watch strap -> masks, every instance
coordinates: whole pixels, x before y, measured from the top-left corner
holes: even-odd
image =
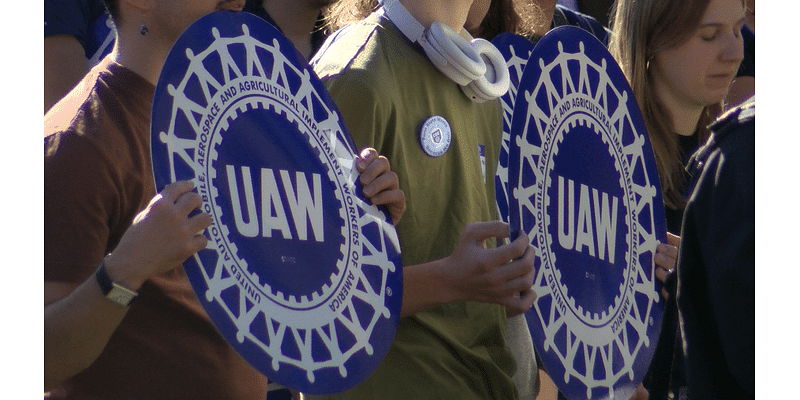
[[[138,293],[122,286],[112,281],[107,272],[105,264],[105,259],[103,259],[98,268],[95,275],[98,283],[105,297],[110,300],[118,304],[126,307],[130,305],[136,297]]]

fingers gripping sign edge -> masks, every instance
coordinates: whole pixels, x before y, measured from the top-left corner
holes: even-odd
[[[159,197],[174,204],[180,199],[182,195],[193,190],[195,186],[194,181],[190,180],[182,180],[173,182],[165,186],[164,189],[155,197],[157,198]]]

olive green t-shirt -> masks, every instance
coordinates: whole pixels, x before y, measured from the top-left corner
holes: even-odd
[[[397,227],[404,265],[414,265],[446,257],[452,253],[467,223],[497,220],[494,196],[494,173],[499,152],[502,129],[500,101],[476,103],[469,100],[456,84],[436,69],[419,47],[407,40],[380,11],[336,36],[336,40],[324,47],[312,63],[342,113],[346,126],[358,147],[372,146],[388,158],[406,196],[406,211]],[[455,302],[402,318],[393,344],[385,360],[363,384],[340,396],[349,399],[515,399],[518,394],[511,379],[516,365],[504,338],[506,319],[504,308],[497,305],[473,302]],[[449,149],[440,157],[431,157],[424,152],[419,139],[420,128],[427,119],[436,116],[443,117],[450,125],[452,137]]]

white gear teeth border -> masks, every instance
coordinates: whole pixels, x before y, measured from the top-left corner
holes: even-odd
[[[646,167],[643,150],[644,133],[637,131],[627,107],[627,92],[620,93],[607,78],[605,57],[599,65],[586,56],[581,41],[578,53],[566,53],[560,41],[556,58],[547,64],[540,58],[541,75],[533,91],[525,91],[524,95],[528,105],[522,136],[517,138],[517,145],[521,148],[520,171],[533,171],[535,181],[529,186],[523,187],[522,175],[513,190],[514,199],[518,199],[519,216],[528,215],[533,217],[533,226],[520,226],[530,238],[538,259],[536,276],[533,287],[538,296],[534,307],[546,337],[544,342],[545,350],[554,352],[565,368],[564,381],[568,383],[573,377],[586,387],[586,398],[592,398],[592,389],[605,387],[610,398],[614,398],[614,384],[623,378],[634,379],[633,363],[643,346],[651,346],[647,333],[648,325],[653,325],[652,308],[660,299],[655,290],[655,251],[658,241],[656,235],[653,208],[655,196],[655,186],[645,172],[642,185],[632,181],[633,172]],[[547,250],[548,244],[539,242],[537,212],[535,194],[541,190],[545,204],[549,202],[545,189],[537,189],[537,185],[549,180],[543,175],[552,171],[551,155],[557,154],[566,121],[559,121],[558,131],[547,135],[546,130],[550,124],[550,116],[568,97],[577,95],[589,96],[606,114],[613,132],[606,132],[600,124],[586,119],[577,122],[590,125],[608,147],[611,155],[616,151],[608,139],[612,134],[616,137],[622,150],[622,157],[615,157],[614,166],[620,174],[620,185],[625,193],[624,203],[627,207],[625,222],[628,229],[628,249],[634,248],[634,253],[626,251],[625,258],[630,261],[622,275],[634,277],[635,283],[624,293],[626,280],[620,286],[620,296],[615,297],[613,305],[599,316],[575,308],[575,300],[567,294],[558,269],[551,267],[557,286],[564,289],[563,297],[568,299],[569,306],[589,321],[613,319],[618,311],[614,308],[624,300],[624,294],[629,294],[631,305],[627,308],[622,326],[607,343],[591,345],[584,342],[574,332],[579,319],[561,314],[558,310],[557,294],[549,287],[545,263],[555,264],[555,255]],[[562,73],[562,92],[568,87],[573,91],[562,96],[549,79],[553,70],[567,71],[567,62],[580,64],[580,70],[577,83],[570,73]],[[589,79],[587,72],[590,68],[600,73],[601,79],[594,94],[590,85],[584,85]],[[560,138],[554,144],[550,155],[545,153],[543,145],[552,134]],[[549,110],[539,109],[536,99],[541,91],[545,92]],[[577,356],[583,356],[585,373],[578,372],[573,368]],[[598,381],[592,374],[601,362],[606,378]],[[609,116],[608,96],[616,96],[617,109]],[[619,356],[624,359],[624,367],[614,372],[614,358]],[[566,329],[566,344],[563,338],[556,344],[556,333]],[[638,339],[634,340],[626,333],[630,327],[636,330]],[[549,216],[545,215],[544,229],[549,239]],[[642,256],[649,253],[650,265],[641,265]],[[623,176],[620,161],[627,163],[628,176]],[[625,178],[631,182],[631,193],[627,192]],[[644,225],[639,219],[641,215],[650,216]],[[545,174],[538,168],[548,162]],[[634,140],[626,139],[626,135],[632,135]],[[576,120],[570,120],[570,126],[574,126]]]
[[[247,262],[239,257],[236,245],[228,240],[229,229],[218,221],[223,212],[214,200],[220,195],[213,183],[216,179],[216,169],[208,168],[209,202],[203,205],[215,211],[215,221],[205,234],[209,237],[211,228],[219,230],[236,265],[253,286],[264,289],[263,294],[276,303],[297,307],[312,305],[338,287],[335,283],[347,272],[356,276],[345,301],[329,321],[317,320],[314,326],[295,328],[268,310],[257,307],[226,268],[226,262],[220,254],[214,241],[210,239],[203,254],[217,253],[216,264],[205,263],[197,253],[193,257],[208,286],[204,299],[219,305],[237,328],[236,338],[239,342],[250,341],[270,357],[272,370],[277,371],[285,364],[304,370],[308,381],[314,384],[316,371],[327,368],[335,368],[343,378],[349,375],[345,363],[362,349],[371,355],[374,350],[369,340],[379,319],[391,317],[391,311],[386,305],[389,273],[397,270],[385,249],[392,249],[399,255],[399,238],[390,224],[376,217],[381,212],[352,195],[352,200],[357,206],[358,219],[353,229],[358,229],[360,242],[354,246],[347,227],[350,223],[343,206],[339,206],[339,213],[345,225],[342,229],[343,243],[340,247],[341,256],[337,263],[338,270],[319,291],[298,298],[272,290],[268,285],[260,286],[258,277],[247,269]],[[353,167],[353,149],[349,149],[339,126],[338,114],[332,111],[313,89],[308,71],[296,68],[281,52],[278,40],[274,39],[271,45],[252,39],[247,24],[242,24],[242,35],[222,38],[216,26],[210,30],[215,39],[206,49],[197,54],[187,48],[186,55],[190,65],[179,86],[168,85],[167,89],[173,100],[168,132],[159,132],[159,138],[166,146],[169,159],[171,181],[176,181],[176,166],[188,166],[195,174],[194,180],[197,187],[201,166],[193,156],[201,135],[201,124],[226,87],[238,79],[268,81],[271,86],[282,86],[274,79],[267,79],[262,63],[255,49],[262,50],[272,54],[272,76],[282,78],[285,92],[296,99],[299,107],[314,115],[308,108],[316,104],[325,108],[327,120],[315,122],[321,135],[326,137],[333,159],[329,159],[309,134],[310,130],[295,113],[283,105],[265,97],[247,97],[237,93],[217,118],[218,129],[208,132],[213,138],[209,148],[208,167],[215,163],[217,154],[216,148],[221,144],[230,122],[249,109],[268,109],[285,116],[297,126],[317,153],[332,182],[338,182],[335,195],[340,204],[346,204],[340,189],[346,185],[353,193],[357,173]],[[175,121],[180,113],[192,125],[194,137],[189,139],[175,136]],[[220,82],[206,70],[203,61],[210,56],[218,57],[225,81]],[[242,46],[246,49],[247,64],[244,72],[228,52],[229,46]],[[192,77],[198,80],[204,95],[191,99],[185,91]],[[346,329],[353,337],[355,342],[346,349],[338,340],[337,326]],[[262,315],[267,332],[259,332],[268,339],[263,341],[251,332],[251,325]],[[283,356],[281,348],[285,340],[294,340],[299,357]],[[372,243],[361,232],[373,223],[377,227],[378,243]],[[288,87],[286,76],[291,74],[301,80],[300,87],[295,92]],[[315,359],[314,348],[323,342],[328,359]],[[355,250],[359,251],[358,267],[349,267],[348,256]],[[362,270],[380,268],[380,282],[375,278],[368,278]],[[238,291],[238,301],[225,302],[222,293]],[[364,306],[357,312],[352,301],[357,298],[372,311],[366,315]],[[342,170],[344,178],[339,179],[331,167],[335,162]]]
[[[505,162],[498,162],[496,169],[496,178],[500,185],[503,195],[502,201],[508,206],[509,192],[509,171],[508,162],[510,154],[511,128],[512,118],[515,100],[518,92],[518,82],[517,85],[510,84],[508,93],[501,97],[503,112],[503,128],[500,153],[500,160]],[[527,51],[528,55],[524,58],[520,57],[516,54],[517,50],[514,46],[509,46],[511,56],[506,60],[509,70],[514,70],[514,74],[510,74],[511,77],[516,76],[518,81],[523,76],[524,69],[533,50]],[[501,212],[498,212],[504,222],[508,222],[508,207],[506,207],[506,216]],[[499,201],[497,206],[499,211]]]

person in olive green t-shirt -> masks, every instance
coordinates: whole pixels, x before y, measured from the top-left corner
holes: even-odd
[[[406,211],[397,228],[401,244],[404,280],[402,317],[392,346],[384,362],[365,382],[337,397],[351,399],[514,399],[519,396],[511,378],[516,364],[504,338],[507,308],[518,314],[530,307],[536,296],[531,290],[534,253],[525,236],[506,245],[486,246],[488,239],[509,237],[508,225],[495,220],[494,173],[500,145],[502,124],[499,100],[472,102],[454,82],[437,69],[418,45],[409,41],[381,9],[335,34],[311,62],[342,113],[346,125],[358,146],[371,146],[388,158],[406,196]],[[410,0],[402,3],[415,18],[426,27],[436,20],[461,30],[472,1]],[[432,117],[446,119],[451,131],[450,145],[443,154],[428,155],[421,145],[419,131]]]

